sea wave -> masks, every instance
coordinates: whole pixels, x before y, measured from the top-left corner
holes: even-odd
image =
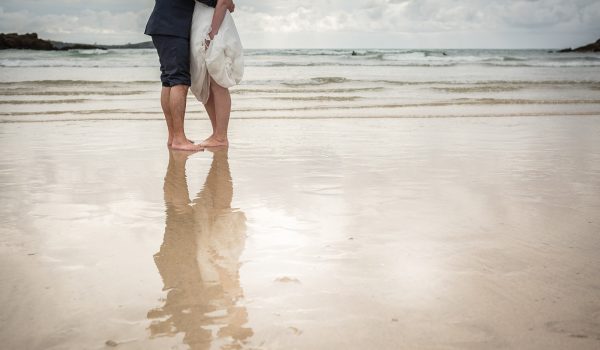
[[[359,94],[385,90],[393,91],[398,87],[412,87],[429,89],[451,93],[498,92],[515,91],[530,88],[569,88],[586,89],[595,91],[600,90],[600,80],[587,79],[583,80],[487,80],[472,81],[438,80],[434,79],[421,81],[398,79],[361,78],[355,79],[339,76],[317,76],[304,79],[258,80],[248,80],[230,90],[232,94],[246,95],[251,94],[283,94],[288,95],[299,94],[334,94],[338,93]],[[155,93],[156,89],[160,84],[155,80],[118,81],[58,80],[40,80],[36,81],[14,81],[2,83],[0,87],[0,96],[64,96],[70,99],[77,97],[81,98],[91,96],[129,96],[149,94]]]
[[[80,67],[89,68],[112,67],[155,67],[158,61],[158,58],[154,50],[149,50],[111,49],[107,50],[93,49],[79,49],[77,50],[55,51],[10,50],[5,50],[0,52],[0,67],[5,67],[9,68],[18,67],[40,67],[44,68],[63,67]]]
[[[15,105],[50,104],[67,104],[80,103],[88,101],[87,99],[63,99],[41,100],[34,100],[29,99],[25,100],[0,100],[0,104]]]
[[[254,50],[244,50],[247,67],[280,67],[365,66],[432,67],[450,67],[464,65],[475,65],[501,67],[547,67],[551,68],[572,67],[600,67],[600,55],[592,53],[559,53],[540,50],[449,50],[371,49],[367,50],[337,49]],[[25,50],[5,50],[0,53],[0,67],[9,68],[17,68],[37,67],[43,68],[66,67],[98,68],[129,67],[158,67],[158,59],[155,50],[138,50],[111,49],[107,50],[78,50],[45,52]]]
[[[468,65],[502,65],[532,67],[593,67],[600,66],[600,54],[564,54],[539,50],[350,50],[247,50],[244,54],[248,57],[247,64],[251,66],[283,67],[290,66],[387,66],[426,67]]]
[[[285,94],[308,93],[348,93],[369,92],[380,91],[384,89],[383,87],[378,87],[350,88],[305,88],[303,85],[301,88],[297,88],[291,87],[283,89],[271,88],[272,89],[256,88],[236,88],[231,90],[231,94],[254,94],[258,93],[275,94]]]
[[[253,116],[235,115],[230,118],[233,120],[329,120],[402,119],[455,119],[466,118],[470,119],[475,118],[504,118],[569,117],[598,117],[600,113],[587,111],[579,112],[566,112],[562,111],[558,112],[544,111],[540,112],[528,111],[530,112],[476,114],[470,113],[416,114],[405,114],[398,115],[395,110],[394,114],[360,115],[287,115],[289,114]],[[161,113],[146,113],[137,115],[120,113],[118,114],[99,114],[74,117],[50,116],[42,116],[30,118],[19,116],[14,117],[6,116],[0,118],[0,124],[45,123],[82,122],[111,121],[120,121],[150,122],[165,121]],[[185,120],[204,120],[205,116],[188,116]]]
[[[400,67],[429,68],[455,67],[463,65],[477,65],[495,67],[517,67],[564,68],[591,68],[600,67],[600,62],[596,63],[571,62],[569,63],[551,62],[527,63],[493,62],[483,62],[479,63],[475,62],[468,63],[464,62],[445,62],[433,63],[405,62],[371,63],[343,63],[337,62],[315,63],[289,63],[279,62],[267,63],[261,62],[259,63],[249,62],[244,66],[249,67],[352,67]],[[154,68],[158,65],[112,64],[82,64],[72,63],[52,64],[16,63],[12,62],[8,63],[0,61],[0,67],[5,68],[109,68]]]
[[[78,50],[68,50],[67,52],[73,56],[78,55],[86,56],[89,55],[107,55],[111,53],[111,51],[102,49],[80,49]]]
[[[118,91],[100,90],[92,90],[72,91],[68,91],[62,90],[52,91],[24,89],[15,89],[13,90],[0,90],[0,96],[87,96],[94,95],[117,96],[125,96],[140,95],[148,92],[149,91],[133,90]]]
[[[266,62],[246,62],[246,67],[395,67],[449,67],[458,65],[458,63],[444,62],[399,62],[393,61],[353,62],[280,62],[282,61]]]
[[[96,62],[75,62],[70,60],[60,61],[24,61],[0,60],[0,67],[9,68],[137,68],[156,67],[156,64],[136,64],[129,62],[108,62],[104,63]]]
[[[307,80],[299,80],[288,82],[282,82],[283,85],[290,86],[312,86],[316,85],[335,84],[344,83],[349,81],[349,79],[344,77],[315,77]]]
[[[465,106],[520,105],[549,105],[553,106],[562,105],[600,105],[600,100],[596,99],[510,99],[488,98],[460,98],[452,100],[432,102],[414,103],[365,104],[357,104],[347,105],[343,104],[331,105],[307,105],[300,107],[292,107],[288,106],[276,107],[257,107],[235,108],[231,112],[247,112],[310,111],[333,110],[377,109],[398,109],[432,107]],[[117,114],[124,113],[133,115],[140,114],[162,114],[162,111],[131,110],[116,108],[112,109],[107,108],[103,109],[84,109],[78,110],[70,109],[66,110],[36,111],[16,111],[0,112],[0,116],[71,115],[88,115]],[[328,101],[327,97],[323,97],[323,101]]]
[[[122,81],[108,81],[86,80],[30,80],[26,81],[10,81],[1,83],[3,88],[12,87],[30,87],[65,86],[102,86],[106,87],[119,86],[128,86],[142,84],[156,84],[157,80],[144,80]]]

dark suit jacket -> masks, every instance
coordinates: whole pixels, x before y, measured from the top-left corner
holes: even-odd
[[[156,0],[154,9],[147,23],[144,33],[148,35],[167,35],[185,38],[189,38],[195,2],[194,0]],[[212,7],[216,6],[217,0],[196,0]]]

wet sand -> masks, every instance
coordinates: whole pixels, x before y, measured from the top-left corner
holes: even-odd
[[[0,215],[0,345],[7,349],[292,349],[599,349],[600,341],[600,117],[516,117],[508,118],[233,120],[230,150],[186,155],[169,153],[164,145],[164,127],[161,121],[115,121],[8,123],[0,124]],[[192,138],[205,136],[209,122],[190,121],[189,127]]]

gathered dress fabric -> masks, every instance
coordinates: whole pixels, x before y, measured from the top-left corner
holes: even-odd
[[[205,40],[209,38],[208,34],[211,30],[211,25],[214,9],[196,1],[193,17],[190,38],[190,57],[191,91],[200,102],[207,103],[210,95],[210,78],[212,77],[217,84],[225,88],[229,88],[240,83],[242,79],[244,70],[243,50],[240,38],[232,16],[227,12],[217,34],[215,35],[208,48],[205,47]]]

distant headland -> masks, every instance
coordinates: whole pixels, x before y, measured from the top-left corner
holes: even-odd
[[[121,45],[103,45],[91,44],[69,43],[64,42],[40,39],[36,33],[19,34],[17,33],[0,33],[0,50],[9,49],[18,49],[41,50],[53,51],[77,49],[97,49],[101,50],[114,49],[150,49],[154,48],[152,41],[137,43],[132,43]],[[600,38],[596,42],[576,48],[567,48],[553,52],[565,53],[572,52],[600,52]]]
[[[154,47],[151,41],[139,43],[122,45],[105,45],[70,43],[39,39],[37,33],[18,34],[16,33],[0,33],[0,50],[5,49],[18,49],[41,50],[52,51],[78,49],[98,49],[102,50],[113,49],[139,49],[154,48]]]
[[[573,49],[571,48],[561,50],[557,51],[563,53],[568,52],[600,52],[600,39],[599,39],[594,43],[593,43]]]

